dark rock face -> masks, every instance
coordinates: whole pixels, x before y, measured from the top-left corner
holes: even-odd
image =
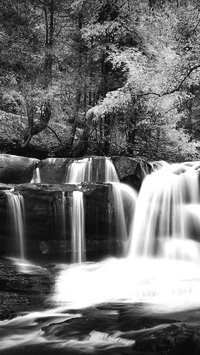
[[[0,234],[0,255],[19,255],[19,241],[16,236],[14,229],[11,225],[13,222],[11,217],[6,194],[6,190],[13,188],[16,194],[20,194],[24,197],[25,213],[25,233],[24,243],[25,255],[33,257],[61,254],[70,257],[72,249],[72,219],[73,191],[79,191],[83,192],[85,224],[85,234],[87,255],[87,261],[89,257],[97,259],[106,255],[121,255],[124,248],[123,242],[117,236],[115,217],[116,217],[115,208],[116,210],[115,202],[112,195],[112,184],[102,182],[106,180],[105,169],[106,157],[89,157],[91,170],[90,173],[90,182],[84,182],[80,184],[66,184],[66,177],[68,168],[73,159],[59,158],[49,158],[41,161],[23,157],[11,156],[2,154],[0,157],[0,196],[0,211],[1,215]],[[141,160],[123,157],[113,157],[109,159],[113,162],[119,177],[120,181],[128,184],[139,190],[142,180],[146,174],[151,172],[153,168],[151,164]],[[38,168],[40,176],[40,182],[35,180],[36,184],[29,182],[34,180]],[[80,162],[85,159],[80,157]],[[127,213],[126,219],[130,219]]]
[[[122,250],[120,245],[121,241],[116,239],[114,233],[114,208],[111,193],[112,186],[109,184],[84,183],[80,185],[67,184],[63,185],[27,184],[15,185],[15,192],[20,194],[24,197],[25,213],[25,217],[24,246],[26,257],[37,258],[62,254],[64,258],[70,260],[72,249],[72,215],[73,191],[80,191],[83,193],[85,224],[85,232],[87,259],[99,258],[107,253],[115,255]],[[11,220],[9,213],[8,201],[5,191],[0,190],[0,211],[2,218],[2,222],[0,226],[0,238],[1,242],[0,251],[1,255],[9,255],[14,256],[19,255],[19,241],[16,233],[10,228]]]
[[[4,191],[0,190],[0,222],[1,220],[0,227],[0,255],[3,250],[6,254],[9,249],[9,243],[7,238],[8,236],[9,221],[8,220],[8,213],[7,198]]]
[[[131,186],[137,190],[139,190],[141,185],[142,181],[146,175],[151,173],[156,167],[151,163],[139,158],[138,159],[129,157],[112,157],[112,160],[115,167],[117,171],[120,181],[126,183]]]
[[[5,183],[18,184],[30,182],[32,180],[37,183],[40,182],[46,184],[61,184],[66,183],[67,172],[70,165],[73,161],[81,161],[85,158],[69,159],[71,158],[49,158],[41,160],[5,154],[0,154],[0,183]],[[124,182],[139,190],[142,181],[145,176],[153,171],[157,167],[156,162],[152,163],[147,162],[141,159],[137,159],[129,157],[111,157],[110,159],[113,163],[116,169],[119,178],[121,182]],[[89,158],[92,163],[91,177],[91,181],[105,182],[105,157],[99,157],[93,156]],[[36,173],[38,170],[40,177],[40,181],[39,181]]]
[[[4,154],[0,154],[0,181],[1,183],[12,184],[12,183],[17,184],[23,183],[30,182],[32,178],[34,169],[36,164],[39,160],[32,158],[21,157],[12,155]]]
[[[65,158],[47,158],[47,159],[39,161],[38,165],[36,166],[39,168],[40,174],[41,183],[50,184],[58,184],[65,183],[66,181],[66,177],[67,169],[71,159]]]

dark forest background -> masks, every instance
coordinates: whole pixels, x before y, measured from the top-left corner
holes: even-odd
[[[125,155],[150,159],[164,159],[171,161],[198,159],[200,150],[200,2],[195,0],[38,0],[1,0],[0,5],[0,152],[33,156],[41,158],[58,156],[69,157],[78,157],[86,154],[105,155]]]

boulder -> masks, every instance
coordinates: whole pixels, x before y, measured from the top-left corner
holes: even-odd
[[[21,184],[30,182],[34,183],[53,184],[66,184],[67,175],[70,164],[76,161],[80,163],[86,159],[91,158],[87,161],[91,162],[90,181],[103,183],[105,180],[105,165],[106,157],[100,157],[94,156],[74,159],[68,158],[49,158],[42,160],[6,154],[0,154],[0,183],[13,184]],[[144,177],[155,169],[160,165],[155,162],[153,163],[148,162],[139,158],[138,159],[129,157],[116,157],[118,156],[110,158],[117,172],[119,178],[121,182],[125,182],[138,190]],[[89,164],[86,169],[86,179],[87,181],[88,168]]]
[[[38,170],[40,176],[38,177],[35,169],[35,177],[34,175],[35,182],[39,182],[37,179],[39,178],[41,183],[50,184],[58,184],[65,183],[66,179],[67,169],[71,159],[69,158],[46,158],[48,159],[41,160],[38,162],[37,166]]]
[[[12,184],[18,184],[30,182],[32,178],[35,166],[37,164],[38,160],[34,158],[30,158],[12,155],[6,154],[0,154],[0,181],[1,183]]]
[[[112,157],[112,161],[116,169],[118,175],[121,182],[126,183],[131,186],[137,190],[139,190],[143,179],[148,174],[155,170],[154,165],[151,163],[139,158],[123,157]]]

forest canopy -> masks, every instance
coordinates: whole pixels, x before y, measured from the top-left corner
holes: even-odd
[[[78,157],[86,154],[139,156],[151,160],[157,159],[178,160],[198,159],[200,146],[200,58],[200,4],[198,0],[97,0],[1,0],[0,7],[0,148],[2,152],[48,156],[61,156]]]

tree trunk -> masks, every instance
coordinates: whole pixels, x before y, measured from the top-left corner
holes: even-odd
[[[45,49],[44,70],[44,74],[43,89],[47,90],[50,84],[51,86],[52,80],[53,50],[54,23],[54,0],[50,0],[50,3],[46,0],[43,7],[45,23]],[[51,117],[51,105],[48,99],[43,103],[41,107],[41,111],[39,119],[39,122],[34,122],[34,108],[31,102],[32,107],[27,110],[28,122],[28,126],[25,132],[21,146],[23,148],[27,147],[31,140],[34,135],[36,135],[46,128],[48,124]]]
[[[46,1],[44,5],[45,26],[46,30],[45,46],[45,50],[44,71],[44,89],[48,88],[48,87],[52,82],[52,74],[53,56],[52,51],[53,53],[53,46],[54,26],[54,0],[51,0],[49,6]]]
[[[21,147],[23,148],[27,147],[31,140],[34,135],[36,135],[46,128],[48,124],[51,117],[51,107],[50,103],[46,102],[41,109],[40,121],[36,123],[28,116],[28,126],[26,130],[24,136],[22,144],[21,142]]]

